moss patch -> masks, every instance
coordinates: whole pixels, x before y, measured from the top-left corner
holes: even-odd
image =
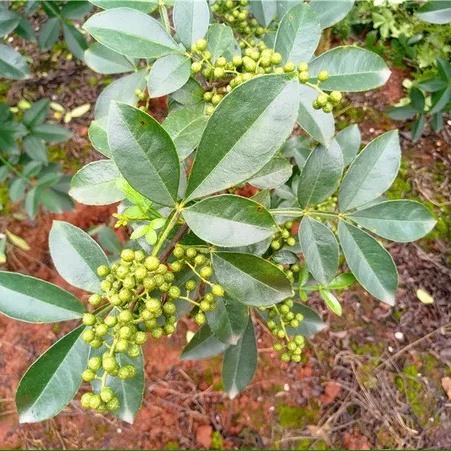
[[[320,407],[316,402],[310,401],[307,406],[297,406],[277,405],[277,411],[279,418],[279,425],[286,428],[294,428],[301,429],[305,427],[309,424],[315,424],[319,421]]]

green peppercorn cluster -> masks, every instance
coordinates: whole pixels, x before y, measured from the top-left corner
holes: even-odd
[[[281,227],[279,232],[274,235],[274,238],[271,243],[271,248],[276,251],[282,248],[285,244],[291,247],[296,244],[296,238],[292,234],[293,221],[287,221]]]
[[[305,344],[304,339],[301,335],[289,336],[287,332],[287,327],[296,328],[300,325],[304,318],[302,314],[293,312],[293,307],[294,303],[292,299],[288,299],[281,303],[267,308],[268,319],[267,326],[273,336],[280,340],[273,344],[273,349],[280,353],[281,360],[285,362],[300,362],[301,358],[302,350]]]
[[[251,14],[247,8],[250,0],[218,0],[211,6],[211,10],[218,16],[218,18],[230,26],[233,30],[242,35],[249,36],[262,36],[266,31]]]

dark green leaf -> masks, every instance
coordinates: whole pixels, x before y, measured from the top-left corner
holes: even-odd
[[[251,0],[250,5],[250,9],[252,13],[260,24],[266,27],[271,23],[277,13],[277,4],[275,0]]]
[[[411,137],[412,141],[416,141],[422,134],[424,130],[424,127],[426,123],[426,117],[425,115],[421,115],[417,120],[412,123],[411,130]]]
[[[207,44],[207,50],[211,53],[213,62],[220,56],[225,56],[229,52],[233,52],[235,45],[236,41],[233,34],[233,30],[225,24],[213,23],[209,28],[206,36]]]
[[[20,21],[15,31],[16,34],[29,41],[31,41],[35,42],[36,38],[34,30],[32,26],[28,20],[24,17],[21,17]]]
[[[208,359],[224,352],[229,346],[229,345],[222,342],[214,336],[207,323],[200,328],[185,347],[180,357],[183,360],[193,360]]]
[[[229,397],[232,399],[239,393],[249,384],[253,377],[257,366],[257,349],[255,333],[251,318],[249,318],[245,332],[236,345],[230,347],[226,350],[223,363],[222,376],[224,384],[224,388]]]
[[[203,114],[204,106],[205,103],[203,99],[204,90],[196,80],[191,77],[186,84],[180,89],[169,96],[169,109],[170,113],[174,112],[180,109],[190,109],[195,110],[199,114]]]
[[[48,164],[48,153],[45,144],[42,139],[32,135],[28,135],[23,139],[23,143],[25,151],[30,158],[36,161],[43,162],[41,163]]]
[[[300,179],[298,185],[298,199],[301,206],[305,208],[309,205],[315,205],[326,199],[336,190],[343,171],[343,159],[340,148],[336,141],[332,141],[329,147],[319,146],[311,152],[302,170]]]
[[[249,81],[239,86],[223,99],[210,119],[202,137],[191,173],[187,190],[187,199],[192,199],[214,193],[228,188],[246,180],[257,172],[268,163],[292,131],[298,107],[298,83],[283,75],[266,75]]]
[[[320,22],[314,10],[309,4],[301,3],[291,9],[283,17],[278,28],[274,49],[281,54],[283,58],[283,62],[292,62],[296,64],[310,61],[319,43],[321,33]]]
[[[346,259],[347,264],[359,283],[376,298],[390,305],[394,305],[398,279],[396,267],[390,254],[373,238],[368,234],[354,226],[340,220],[338,230],[340,244]]]
[[[97,268],[102,265],[108,265],[108,260],[101,248],[88,234],[79,228],[69,223],[61,221],[54,221],[49,236],[49,245],[51,257],[57,270],[63,278],[73,286],[80,288],[89,292],[98,292],[100,289],[100,283],[97,273]]]
[[[204,38],[207,32],[210,20],[210,13],[207,1],[203,0],[186,1],[184,0],[176,0],[174,4],[173,15],[173,20],[175,29],[177,36],[186,48],[190,49],[192,45],[199,39]]]
[[[156,58],[173,53],[182,53],[180,48],[159,22],[146,14],[129,8],[116,8],[92,15],[83,26],[97,41],[109,48],[128,57],[143,58]]]
[[[153,65],[148,78],[148,87],[150,98],[156,98],[161,97],[178,90],[187,82],[190,77],[191,71],[191,59],[185,55],[168,55],[158,59]]]
[[[111,106],[108,123],[108,142],[115,161],[121,173],[134,189],[149,199],[166,206],[174,206],[177,197],[180,167],[177,153],[173,142],[170,137],[160,124],[150,116],[138,109],[122,103],[114,102]]]
[[[284,273],[274,265],[259,257],[249,254],[226,252],[219,252],[212,254],[212,260],[215,274],[220,284],[224,286],[227,295],[236,300],[246,305],[261,306],[269,305],[283,301],[292,295],[291,287],[289,282]]]
[[[9,187],[9,195],[11,202],[15,203],[22,199],[25,193],[25,189],[26,189],[28,185],[27,181],[21,178],[15,178],[11,183]]]
[[[80,318],[85,311],[85,307],[71,294],[55,285],[33,277],[15,273],[0,271],[0,309],[1,313],[18,320],[34,323],[49,323],[70,320]]]
[[[198,145],[201,139],[202,134],[208,121],[208,117],[201,112],[194,109],[181,109],[172,112],[168,115],[162,125],[164,129],[168,132],[176,147],[180,160],[182,160],[189,156]]]
[[[277,188],[287,182],[291,176],[293,170],[292,166],[286,158],[280,157],[275,157],[268,163],[256,174],[247,182],[250,184],[261,189],[270,189]]]
[[[69,193],[76,201],[86,205],[108,205],[122,200],[125,196],[116,186],[116,181],[121,175],[114,162],[110,160],[102,160],[92,162],[85,166],[76,173],[71,182],[71,187]]]
[[[20,423],[39,422],[54,417],[71,401],[77,392],[82,382],[81,372],[85,369],[89,353],[89,345],[81,339],[81,335],[85,326],[80,326],[62,338],[44,353],[28,370],[21,380],[16,393],[16,402]]]
[[[85,38],[81,32],[71,25],[63,24],[63,29],[64,37],[68,50],[77,58],[83,61],[85,50],[89,48]]]
[[[335,132],[335,121],[332,113],[325,113],[321,110],[317,110],[313,108],[313,101],[317,98],[318,94],[317,91],[310,87],[303,85],[299,85],[298,89],[300,94],[297,121],[301,128],[307,132],[312,138],[324,145],[328,145],[331,141]]]
[[[336,136],[336,140],[339,145],[342,152],[345,167],[348,166],[357,155],[360,149],[361,141],[361,135],[360,130],[357,124],[353,124],[345,128],[339,132]]]
[[[112,158],[111,150],[109,149],[106,128],[106,120],[98,120],[92,121],[90,126],[88,130],[88,135],[92,145],[99,152],[108,158]]]
[[[12,32],[18,25],[20,21],[21,17],[17,12],[9,10],[0,10],[0,38]]]
[[[152,12],[156,8],[158,8],[158,0],[88,0],[93,4],[103,9],[107,9],[120,8],[125,7],[135,9],[142,12],[147,13]]]
[[[398,135],[397,131],[391,131],[383,134],[369,143],[355,159],[350,166],[343,179],[340,189],[338,199],[339,207],[341,211],[346,211],[363,205],[373,200],[378,197],[388,189],[393,182],[399,169],[401,154]]]
[[[310,272],[316,280],[325,286],[332,279],[338,270],[339,258],[339,251],[338,244],[334,235],[329,227],[310,217],[304,215],[299,230],[299,239],[305,258],[306,263]]]
[[[436,222],[427,208],[418,202],[407,200],[395,200],[391,201],[386,201],[357,211],[347,216],[351,219],[375,234],[387,239],[399,242],[405,242],[414,241],[423,237],[432,230]]]
[[[85,51],[84,58],[86,65],[98,73],[105,74],[114,74],[134,71],[134,67],[128,58],[106,47],[99,43],[95,43]]]
[[[27,63],[25,59],[22,55],[6,45],[0,44],[0,76],[10,79],[20,80],[30,78],[31,74]]]
[[[335,24],[345,18],[352,8],[354,4],[354,0],[311,0],[311,6],[317,14],[320,20],[322,29],[327,28]]]
[[[92,8],[92,4],[87,1],[83,1],[77,0],[79,1],[70,1],[65,4],[61,9],[61,15],[68,19],[77,20],[82,18],[91,12]]]
[[[243,246],[259,242],[277,233],[278,228],[271,214],[261,205],[247,198],[231,195],[220,195],[207,198],[183,210],[183,217],[190,228],[198,237],[207,242],[222,247],[232,247]]]
[[[231,345],[236,345],[239,340],[242,336],[248,323],[249,313],[248,307],[230,298],[226,297],[224,298],[219,298],[215,301],[217,306],[214,312],[207,313],[208,323],[213,333],[221,342]]]
[[[34,127],[31,131],[33,135],[38,137],[49,143],[60,143],[66,141],[71,138],[72,134],[69,130],[61,126],[52,124],[42,124]]]
[[[309,71],[312,77],[316,78],[320,71],[325,70],[329,72],[329,78],[320,84],[323,90],[336,90],[348,92],[353,92],[364,91],[376,88],[385,84],[390,75],[390,71],[382,58],[378,55],[372,52],[358,47],[345,46],[343,47],[336,47],[322,54],[309,63]]]
[[[413,107],[409,105],[405,105],[405,106],[391,108],[388,112],[388,116],[392,119],[397,120],[404,120],[413,118],[417,113],[417,112]]]
[[[53,17],[48,19],[41,27],[39,32],[38,37],[39,46],[42,51],[46,51],[50,50],[57,40],[59,35],[60,29],[60,22],[57,17]]]
[[[291,336],[297,335],[301,335],[305,337],[308,337],[317,333],[324,329],[326,325],[315,311],[302,304],[298,303],[294,303],[292,310],[294,314],[301,313],[304,318],[303,320],[297,328],[293,328],[289,326],[286,327],[287,333]]]
[[[451,87],[447,87],[444,91],[440,91],[432,94],[432,107],[430,111],[431,114],[436,113],[443,110],[447,105],[451,103]]]
[[[45,121],[48,116],[50,108],[50,101],[47,99],[42,99],[32,104],[31,108],[24,113],[23,118],[23,122],[28,128],[32,128],[39,124],[41,124]]]

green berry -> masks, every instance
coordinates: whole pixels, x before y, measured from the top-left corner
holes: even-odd
[[[91,357],[88,361],[88,368],[94,371],[96,371],[100,369],[102,365],[102,360],[100,356],[93,356],[95,357]]]
[[[102,265],[97,268],[97,273],[99,277],[106,277],[108,274],[109,276],[110,271],[109,267],[105,265]]]
[[[128,347],[128,343],[126,339],[121,338],[117,340],[115,350],[116,352],[121,353],[126,352],[126,351]]]
[[[126,262],[133,262],[135,258],[135,254],[133,250],[131,249],[123,249],[120,255],[122,260]]]
[[[106,404],[108,405],[106,406],[109,411],[113,411],[117,410],[120,406],[119,398],[115,397],[114,398]]]
[[[107,403],[113,399],[114,397],[114,393],[112,389],[108,387],[106,387],[102,389],[100,393],[100,397],[103,402]]]
[[[292,319],[290,322],[290,326],[294,328],[295,328],[299,327],[300,323],[297,319]]]
[[[141,262],[145,260],[146,254],[141,250],[137,250],[139,251],[135,251],[135,261],[137,262]]]
[[[141,281],[142,281],[148,276],[148,272],[144,265],[139,265],[135,270],[135,276],[136,280]],[[125,278],[124,280],[124,287],[125,285]]]
[[[199,73],[202,69],[202,63],[197,61],[196,61],[192,63],[191,68],[192,73],[195,74]]]
[[[301,356],[299,355],[292,355],[291,358],[292,361],[296,363],[299,363],[301,360]]]
[[[235,55],[232,60],[233,65],[236,67],[238,67],[242,65],[243,61],[242,62],[242,57],[238,55]]]
[[[156,288],[156,283],[155,278],[151,277],[146,277],[142,282],[144,287],[147,291],[151,291]]]
[[[199,304],[199,309],[204,312],[209,311],[210,307],[210,303],[208,301],[202,300]]]
[[[310,77],[309,72],[305,71],[301,71],[303,72],[299,72],[298,78],[301,83],[305,83],[309,81]]]
[[[324,113],[331,113],[333,110],[334,105],[332,103],[328,102],[322,109]]]
[[[82,339],[86,342],[92,342],[95,338],[95,333],[92,329],[88,329],[84,331],[82,335]]]
[[[286,304],[282,304],[279,309],[280,309],[280,312],[285,315],[286,314],[290,311],[290,307],[287,305]]]
[[[318,76],[318,80],[322,82],[326,81],[329,77],[329,73],[325,70],[323,70],[319,72]]]
[[[100,284],[100,289],[105,293],[111,290],[112,286],[111,282],[107,280],[102,280]]]
[[[119,297],[122,302],[127,302],[131,300],[133,296],[131,291],[129,289],[123,288],[119,293]]]
[[[90,399],[90,405],[89,407],[93,409],[98,409],[101,404],[101,399],[99,395],[97,395],[93,394]]]
[[[160,263],[159,259],[155,256],[148,256],[145,261],[145,266],[149,271],[153,271],[157,270],[160,264]]]
[[[186,257],[189,259],[193,259],[197,254],[197,252],[195,248],[188,248],[186,251]]]
[[[296,335],[294,338],[295,343],[301,346],[303,346],[305,341],[303,336],[299,335]]]
[[[176,262],[172,262],[170,266],[171,267],[171,271],[176,273],[181,271],[183,268],[183,263],[179,261],[174,261]]]
[[[105,371],[110,372],[117,368],[117,364],[116,359],[112,356],[104,356],[102,360],[102,364],[103,368]]]
[[[217,297],[221,297],[224,296],[224,287],[223,289],[222,285],[216,284],[214,286],[213,284],[211,291],[213,295]]]
[[[294,63],[290,62],[287,62],[284,66],[283,68],[285,72],[293,72],[295,69],[295,67]]]
[[[195,315],[194,319],[196,323],[196,324],[201,325],[205,324],[206,320],[206,317],[204,313],[200,312]]]
[[[119,313],[118,318],[119,322],[123,324],[130,322],[133,320],[133,315],[131,311],[129,310],[124,310]]]
[[[282,61],[282,55],[280,53],[276,52],[274,52],[271,56],[271,63],[275,65],[277,65],[281,63]]]
[[[167,292],[169,290],[170,286],[168,283],[165,282],[160,285],[159,286],[159,291],[163,293]]]
[[[287,349],[291,351],[292,351],[297,348],[296,342],[295,344],[293,341],[291,341],[287,343]]]
[[[116,276],[120,279],[124,279],[129,273],[129,269],[127,266],[123,265],[119,265],[117,269],[116,270]]]
[[[86,408],[90,408],[90,402],[93,395],[91,392],[86,392],[88,393],[83,394],[80,401],[82,407]]]
[[[316,100],[318,105],[322,107],[324,107],[328,101],[328,96],[324,94],[320,94],[317,98]]]
[[[95,338],[89,343],[92,348],[97,349],[98,349],[104,345],[103,340],[102,340],[99,338]]]
[[[210,303],[214,301],[214,297],[213,293],[209,292],[205,294],[204,299],[208,302]]]
[[[138,331],[135,335],[134,339],[136,344],[141,345],[143,345],[147,340],[147,335],[145,332],[139,331]]]
[[[109,298],[110,303],[114,306],[118,306],[122,304],[122,302],[118,295],[116,293]]]
[[[93,305],[92,306],[96,307],[100,305],[102,301],[102,297],[98,294],[94,294],[90,296],[88,300],[89,304]]]
[[[223,56],[219,57],[216,61],[216,66],[221,67],[225,67],[227,63],[227,61]]]
[[[335,105],[339,103],[342,99],[343,96],[342,96],[341,92],[337,91],[332,91],[329,95],[329,99],[331,103]]]
[[[289,354],[285,352],[286,353],[282,353],[280,357],[283,362],[288,362],[292,359],[291,358]]]
[[[95,332],[98,337],[102,337],[106,335],[107,334],[109,329],[107,325],[103,323],[104,324],[98,324],[95,329]]]
[[[147,300],[145,305],[147,310],[153,313],[157,312],[161,307],[161,302],[159,299],[153,298],[151,298]]]
[[[213,273],[213,271],[211,267],[209,266],[205,266],[200,269],[199,273],[201,277],[207,279],[211,277]]]
[[[204,255],[200,254],[194,258],[194,261],[195,265],[199,266],[203,265],[206,261],[206,257]]]
[[[291,237],[287,238],[286,242],[288,246],[294,246],[296,243],[296,239],[294,237]]]
[[[163,335],[163,329],[160,327],[152,330],[151,334],[153,338],[158,339],[162,337]]]
[[[197,283],[193,280],[188,280],[185,284],[185,286],[188,291],[192,291],[196,289],[197,285]]]
[[[181,293],[181,291],[179,287],[175,286],[171,286],[168,292],[168,296],[171,298],[176,299],[180,297]]]
[[[82,377],[83,381],[88,382],[90,382],[95,379],[96,375],[95,371],[92,371],[94,370],[88,368],[82,372]]]
[[[221,94],[215,94],[212,98],[211,102],[212,102],[213,105],[216,105],[220,103],[223,97]]]
[[[130,345],[128,350],[127,352],[129,357],[134,358],[135,358],[139,357],[141,353],[141,349],[139,345],[135,344],[131,344],[133,345]]]
[[[243,59],[243,63],[244,67],[247,72],[254,72],[257,66],[255,61],[252,59],[246,56]]]
[[[200,39],[196,41],[195,45],[197,50],[201,51],[201,52],[206,50],[207,46],[207,41],[204,39]]]
[[[301,72],[307,72],[309,67],[307,63],[303,62],[305,63],[300,63],[298,66],[298,71]]]
[[[132,276],[127,276],[123,281],[123,286],[126,288],[130,289],[135,288],[136,284],[135,278]]]
[[[212,115],[214,113],[215,107],[212,105],[208,105],[210,106],[207,106],[205,110],[205,114],[208,116]]]
[[[82,321],[84,325],[91,326],[95,324],[96,322],[96,316],[90,313],[84,313],[83,316]]]
[[[279,250],[281,248],[281,244],[280,244],[279,240],[273,240],[271,243],[271,248],[274,250]]]
[[[164,329],[164,331],[166,335],[170,335],[175,332],[175,326],[172,324],[165,324]]]
[[[184,249],[180,246],[176,246],[172,252],[174,256],[175,257],[179,259],[183,257],[185,253]],[[204,99],[208,101],[212,99],[211,98],[213,94],[212,92],[205,92],[204,95]],[[209,94],[209,98],[207,99],[205,99],[205,97],[208,93]]]
[[[176,307],[174,303],[172,302],[166,302],[162,307],[165,314],[171,315],[175,313],[176,311]]]
[[[283,347],[281,343],[277,342],[278,343],[274,343],[273,348],[274,350],[278,352],[282,351]]]
[[[131,327],[129,326],[122,326],[119,330],[119,334],[120,338],[127,339],[128,339],[133,335],[133,331]]]

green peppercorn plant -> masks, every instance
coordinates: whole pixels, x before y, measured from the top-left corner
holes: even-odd
[[[363,91],[383,85],[390,73],[381,57],[358,47],[339,47],[315,56],[322,30],[344,16],[354,2],[218,0],[210,5],[204,0],[192,2],[175,0],[171,15],[164,1],[151,17],[155,2],[127,2],[128,7],[117,7],[121,2],[95,1],[107,9],[89,18],[84,27],[96,41],[85,54],[89,65],[107,73],[134,72],[113,82],[100,94],[90,135],[94,147],[106,157],[82,168],[72,179],[70,194],[79,202],[91,205],[119,203],[116,226],[130,228],[131,244],[111,263],[98,244],[85,232],[65,222],[54,222],[49,238],[51,257],[61,276],[72,285],[90,293],[87,307],[71,294],[56,286],[23,274],[0,272],[0,310],[9,317],[28,322],[55,322],[81,319],[81,324],[57,342],[31,366],[18,385],[16,400],[21,422],[37,422],[57,415],[82,387],[81,405],[96,412],[109,412],[130,423],[141,406],[144,389],[143,344],[173,334],[181,317],[190,317],[198,329],[181,354],[182,359],[205,359],[224,353],[222,373],[225,391],[233,398],[249,384],[257,367],[256,326],[274,337],[274,348],[283,362],[300,362],[306,339],[326,327],[319,315],[305,304],[315,291],[335,315],[343,314],[336,293],[358,281],[374,298],[393,306],[399,277],[391,256],[374,236],[407,243],[428,234],[435,222],[426,208],[414,201],[387,201],[383,196],[397,175],[401,156],[397,131],[386,132],[361,149],[360,131],[355,124],[336,134],[333,111],[340,104],[342,92]],[[161,124],[147,113],[150,98],[168,95],[168,115]],[[239,189],[246,183],[258,188],[252,198],[241,197]]]

